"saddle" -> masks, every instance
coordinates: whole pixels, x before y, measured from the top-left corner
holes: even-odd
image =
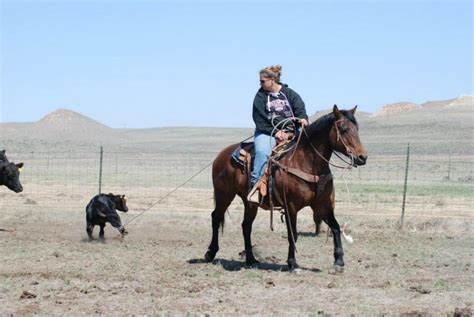
[[[267,210],[271,207],[263,203],[263,199],[272,188],[269,188],[270,179],[276,167],[271,168],[272,164],[272,160],[278,160],[285,149],[289,148],[294,135],[286,142],[280,142],[272,149],[272,153],[268,161],[263,174],[261,178],[259,179],[255,188],[251,188],[250,183],[250,178],[248,178],[248,191],[254,190],[258,190],[260,207]],[[233,161],[241,167],[242,167],[242,172],[250,176],[250,172],[252,169],[253,162],[255,155],[255,150],[254,141],[242,142],[233,152],[231,156]]]
[[[255,155],[255,147],[253,141],[246,142],[241,142],[237,148],[233,152],[231,156],[233,161],[243,168],[250,167],[252,166]],[[294,134],[286,132],[288,133],[290,137],[288,141],[279,142],[273,149],[271,157],[279,159],[279,155],[276,150],[278,149],[282,150],[289,148],[293,144]]]
[[[315,175],[307,173],[295,168],[285,166],[279,162],[283,154],[296,143],[295,138],[291,138],[287,141],[279,142],[273,149],[262,177],[257,184],[257,189],[259,192],[259,207],[266,210],[273,210],[273,196],[275,197],[280,206],[284,206],[283,200],[274,186],[274,173],[276,169],[281,169],[283,172],[291,174],[309,183],[317,184],[317,192],[318,194],[322,192],[327,182],[332,178],[332,174],[324,175]],[[233,161],[242,168],[242,173],[247,173],[249,176],[252,168],[255,152],[254,141],[242,142],[233,152],[231,156]],[[250,186],[250,178],[248,178],[248,191],[253,190]],[[269,194],[268,201],[264,198]]]
[[[238,147],[234,150],[231,156],[233,161],[243,168],[250,167],[251,164],[255,155],[255,151],[254,142],[252,141],[250,142],[244,142],[240,143]]]

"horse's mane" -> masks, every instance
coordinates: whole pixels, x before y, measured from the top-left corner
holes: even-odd
[[[332,126],[331,125],[334,123],[334,115],[331,111],[331,113],[325,115],[319,118],[308,126],[306,129],[307,134],[310,136],[317,134],[321,134],[324,130],[325,131]]]
[[[319,118],[308,126],[306,129],[307,134],[311,137],[312,136],[316,134],[320,134],[325,131],[329,130],[334,122],[335,118],[334,113],[332,112],[330,113],[325,115]],[[357,126],[358,125],[356,120],[352,112],[345,110],[340,110],[342,116]]]

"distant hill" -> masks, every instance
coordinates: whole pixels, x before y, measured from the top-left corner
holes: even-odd
[[[86,133],[89,131],[94,131],[107,132],[111,130],[109,127],[83,115],[79,113],[66,109],[59,109],[47,115],[34,124],[34,126],[42,131],[46,131],[63,132],[75,134],[82,133]]]
[[[383,106],[383,107],[372,115],[373,116],[375,117],[380,116],[388,116],[400,113],[405,112],[416,110],[419,106],[417,104],[409,102],[398,102],[400,103],[391,104]]]
[[[109,150],[117,151],[164,152],[215,152],[232,143],[236,143],[252,135],[254,129],[234,128],[190,128],[114,129],[76,112],[65,109],[59,109],[47,115],[36,123],[0,123],[0,149],[6,148],[10,151],[68,151],[96,151],[101,144]],[[407,142],[411,142],[413,154],[451,154],[474,155],[474,96],[464,96],[457,98],[439,101],[429,101],[419,105],[411,102],[402,102],[385,105],[373,114],[360,111],[355,112],[359,124],[361,138],[371,155],[405,154]],[[310,116],[310,122],[333,110],[328,108]]]
[[[462,96],[458,98],[439,101],[430,101],[423,103],[420,105],[410,102],[402,102],[386,105],[372,115],[375,117],[380,116],[389,116],[398,114],[404,112],[409,112],[424,111],[425,113],[429,111],[435,111],[464,112],[468,113],[474,111],[474,96]]]
[[[386,105],[373,115],[360,120],[361,134],[366,142],[370,143],[373,153],[381,152],[385,154],[390,154],[400,153],[409,141],[413,152],[421,154],[447,154],[451,153],[458,154],[474,154],[474,96],[465,96],[459,98],[440,101],[432,101],[416,105],[411,103]]]
[[[111,144],[127,140],[127,138],[124,133],[111,128],[79,113],[66,109],[58,109],[36,122],[28,123],[0,123],[0,142],[4,143],[13,142],[20,142],[26,144],[31,143],[32,149],[41,144],[50,147],[55,145],[60,149],[69,148],[73,145],[81,146],[107,144]]]

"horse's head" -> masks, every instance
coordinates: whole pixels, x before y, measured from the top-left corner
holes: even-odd
[[[336,104],[333,108],[334,119],[334,125],[331,130],[330,137],[333,149],[351,158],[352,165],[355,166],[365,165],[367,158],[367,152],[360,140],[358,130],[358,125],[354,116],[357,106],[350,110],[339,110]]]

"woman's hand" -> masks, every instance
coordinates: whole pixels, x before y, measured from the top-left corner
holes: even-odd
[[[300,121],[301,127],[305,127],[309,124],[307,120],[308,119],[303,118],[298,121]]]
[[[286,141],[288,138],[288,136],[284,131],[280,130],[275,134],[275,138],[276,138],[278,142]]]

